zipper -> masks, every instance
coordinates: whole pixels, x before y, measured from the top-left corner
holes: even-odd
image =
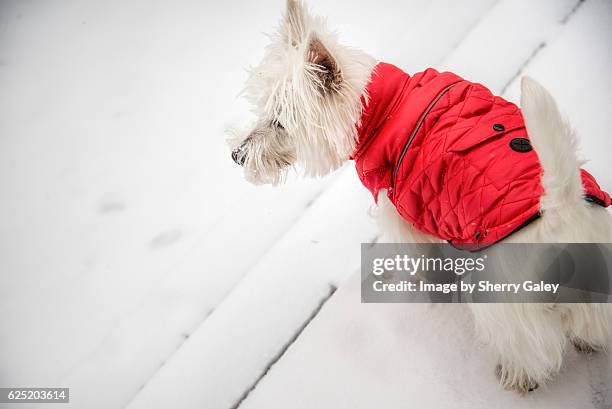
[[[442,96],[461,81],[459,81],[450,85],[443,89],[429,105],[423,113],[419,119],[407,142],[404,147],[400,156],[397,164],[393,172],[392,179],[392,184],[391,189],[393,189],[395,185],[395,180],[401,164],[406,153],[414,138],[418,132],[425,118]]]

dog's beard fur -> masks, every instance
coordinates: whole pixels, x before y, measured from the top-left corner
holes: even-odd
[[[287,134],[283,129],[271,124],[257,126],[249,133],[246,139],[239,133],[234,131],[232,136],[228,140],[229,145],[234,150],[237,162],[243,163],[246,179],[255,184],[270,184],[275,185],[284,182],[288,169],[296,160],[295,146],[291,142]]]
[[[259,121],[253,130],[233,139],[233,148],[244,147],[237,151],[239,163],[243,159],[247,178],[256,183],[280,183],[293,164],[299,164],[306,175],[319,176],[330,172],[347,159],[354,149],[362,106],[362,98],[367,102],[365,90],[375,63],[367,54],[339,45],[335,36],[327,30],[324,19],[309,16],[301,3],[289,0],[286,14],[277,33],[271,36],[272,41],[261,64],[252,70],[246,88],[246,96],[254,105]],[[478,336],[489,344],[499,363],[498,375],[503,386],[524,393],[538,384],[542,385],[559,371],[569,341],[590,347],[604,349],[612,336],[612,308],[608,305],[580,304],[471,304]],[[570,127],[562,120],[552,96],[533,80],[524,79],[522,89],[521,106],[532,145],[538,154],[543,171],[542,182],[545,193],[540,201],[544,216],[508,238],[505,242],[542,243],[569,242],[612,242],[612,219],[606,210],[588,205],[583,199],[583,189],[579,175],[580,162],[576,156],[576,140]],[[385,238],[393,242],[440,242],[437,238],[417,231],[401,217],[383,190],[379,195],[378,220]]]
[[[282,182],[287,171],[295,164],[307,176],[322,176],[337,168],[346,161],[354,149],[361,115],[362,96],[366,98],[365,89],[376,61],[365,53],[339,44],[335,35],[328,30],[324,18],[310,16],[302,4],[295,1],[289,1],[287,11],[277,32],[270,36],[271,42],[261,63],[256,67],[251,69],[244,93],[254,107],[254,113],[259,119],[256,127],[242,136],[232,138],[233,149],[246,141],[244,148],[244,166],[247,179],[255,183],[269,183],[276,184]]]

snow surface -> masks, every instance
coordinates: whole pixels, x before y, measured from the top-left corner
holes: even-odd
[[[373,200],[360,185],[350,165],[322,180],[292,181],[280,188],[249,186],[231,161],[222,135],[226,126],[249,120],[247,104],[237,97],[246,76],[243,67],[258,61],[267,40],[260,32],[269,32],[278,21],[283,1],[235,2],[68,1],[49,3],[4,0],[0,5],[0,244],[0,386],[70,386],[72,408],[184,408],[279,407],[443,407],[435,402],[461,402],[469,408],[524,404],[528,407],[584,407],[590,396],[594,407],[609,407],[612,384],[608,359],[571,357],[567,369],[552,388],[522,402],[496,388],[484,348],[471,346],[469,321],[462,307],[371,306],[358,303],[355,280],[341,285],[359,265],[359,243],[373,241],[378,233],[366,213]],[[608,163],[612,147],[606,119],[612,116],[610,87],[612,3],[601,0],[495,1],[491,0],[378,2],[310,0],[315,12],[327,15],[343,40],[412,72],[431,66],[453,70],[517,101],[519,73],[528,73],[549,88],[581,136],[588,168],[604,186],[612,186]],[[342,287],[317,314],[336,286]]]
[[[612,367],[610,360],[599,357],[586,358],[571,350],[566,362],[566,367],[553,383],[545,389],[539,389],[525,397],[501,389],[494,375],[494,359],[482,345],[475,343],[470,314],[466,305],[431,304],[361,304],[360,299],[360,274],[358,271],[343,285],[301,336],[241,405],[240,409],[306,409],[317,408],[356,409],[387,408],[454,409],[490,408],[503,409],[546,409],[609,408],[611,403]]]

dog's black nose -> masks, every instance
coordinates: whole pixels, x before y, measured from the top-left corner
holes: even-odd
[[[241,145],[233,150],[231,153],[232,158],[235,163],[241,166],[243,166],[245,162],[246,156],[243,152],[244,148],[244,145]]]

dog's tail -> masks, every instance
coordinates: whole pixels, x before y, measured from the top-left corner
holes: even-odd
[[[532,145],[538,156],[543,171],[542,178],[542,185],[544,189],[544,194],[541,199],[541,210],[555,212],[561,209],[570,209],[582,204],[584,193],[579,170],[581,163],[577,156],[577,141],[573,130],[563,118],[553,98],[545,88],[534,80],[528,77],[523,77],[521,85],[521,107],[528,134]]]

